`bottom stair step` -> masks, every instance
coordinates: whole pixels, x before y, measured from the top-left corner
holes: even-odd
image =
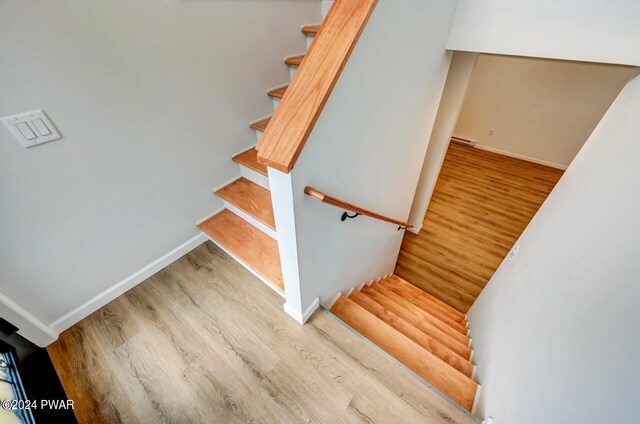
[[[334,314],[406,366],[426,380],[435,387],[470,412],[477,392],[477,383],[443,361],[421,346],[363,308],[348,298],[341,296],[330,310]]]
[[[267,281],[281,292],[285,291],[284,287],[277,241],[267,235],[229,210],[225,209],[200,225],[198,227],[214,241],[234,256],[246,266]]]

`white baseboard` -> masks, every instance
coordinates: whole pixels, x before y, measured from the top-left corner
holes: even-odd
[[[232,158],[235,158],[234,157],[247,152],[248,151],[252,150],[256,147],[256,143],[252,145],[244,148],[231,155]]]
[[[479,405],[481,392],[482,386],[478,384],[474,400],[471,411],[472,414],[477,417],[478,415],[477,408],[478,410]]]
[[[268,95],[269,92],[279,89],[283,88],[289,85],[289,83],[284,83],[279,85],[268,89],[265,94]]]
[[[320,299],[316,298],[312,304],[301,314],[297,311],[292,308],[285,302],[284,307],[285,312],[300,324],[304,324],[316,310],[320,305]]]
[[[157,259],[114,285],[51,323],[50,326],[55,332],[62,332],[115,299],[186,254],[203,243],[209,238],[204,234],[199,234]]]
[[[565,171],[568,166],[545,161],[523,155],[505,151],[498,149],[478,144],[477,143],[474,147],[478,149],[487,151],[518,159],[519,159],[534,163],[547,166],[558,169]]]
[[[2,293],[0,293],[0,315],[14,326],[19,328],[18,333],[25,338],[40,347],[45,347],[55,341],[58,337],[58,332],[53,329],[37,318],[11,299]]]
[[[212,213],[204,217],[196,223],[196,226],[198,226],[207,221],[216,215],[224,210],[226,208],[223,206],[221,207]]]
[[[241,178],[242,177],[241,175],[237,175],[224,183],[214,188],[214,193],[231,184],[235,182]]]
[[[254,120],[249,123],[249,125],[252,125],[262,121],[273,116],[273,114],[269,114]]]

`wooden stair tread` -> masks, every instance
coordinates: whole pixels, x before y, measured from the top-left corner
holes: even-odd
[[[268,92],[268,96],[275,98],[277,98],[282,99],[288,87],[288,85],[286,86],[271,90]]]
[[[410,313],[417,317],[421,320],[429,322],[430,324],[446,334],[450,337],[463,344],[468,344],[468,337],[448,325],[436,317],[425,311],[389,288],[379,283],[374,283],[371,287],[375,290],[385,295]]]
[[[253,123],[249,126],[253,129],[263,132],[267,129],[266,128],[270,121],[271,117],[269,117],[264,119]]]
[[[304,58],[304,55],[300,55],[298,56],[290,57],[285,60],[285,64],[290,65],[288,66],[298,67],[300,66]]]
[[[378,282],[382,285],[395,292],[402,297],[449,326],[464,335],[467,335],[467,329],[465,325],[459,322],[446,311],[442,309],[437,305],[422,297],[420,295],[391,279],[388,279]]]
[[[267,235],[230,211],[226,209],[198,226],[199,228],[212,239],[254,271],[275,286],[284,292],[284,287],[277,241]]]
[[[465,324],[466,322],[466,318],[465,314],[432,295],[400,277],[394,274],[387,279],[394,281],[417,294],[422,298],[437,306],[444,311],[446,311],[451,317],[456,319],[456,321]]]
[[[303,33],[308,35],[313,34],[317,34],[319,31],[321,27],[321,25],[310,25],[308,26],[304,26],[302,27],[302,31]]]
[[[270,191],[244,178],[240,178],[215,192],[217,196],[228,202],[270,228],[275,231],[275,222]]]
[[[269,176],[268,175],[267,167],[259,163],[257,159],[257,150],[254,148],[243,153],[237,155],[233,157],[233,161],[265,176]]]
[[[448,333],[433,325],[431,320],[426,320],[403,307],[402,305],[379,291],[367,286],[362,289],[363,293],[425,333],[431,336],[445,346],[465,359],[469,359],[471,354],[471,349],[468,345],[468,342],[461,341],[452,336]],[[449,331],[455,334],[459,334],[451,330]]]
[[[348,297],[371,313],[433,354],[468,377],[471,377],[473,369],[473,364],[448,348],[430,336],[409,323],[372,299],[359,291],[355,291]]]
[[[341,296],[330,310],[334,314],[424,379],[469,411],[472,409],[478,384],[449,365],[415,342],[369,312],[348,298]]]

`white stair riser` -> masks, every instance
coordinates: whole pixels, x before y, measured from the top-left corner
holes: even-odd
[[[293,80],[294,77],[298,68],[293,66],[289,66],[290,80]]]
[[[257,142],[259,143],[261,138],[263,134],[264,133],[258,130],[254,130],[256,135]]]
[[[315,34],[308,34],[306,35],[307,51],[310,48],[311,44],[313,41],[315,37]]]
[[[251,169],[244,166],[240,165],[241,176],[254,183],[268,190],[270,189],[268,177],[261,174]]]
[[[273,111],[275,112],[281,100],[282,99],[276,98],[272,98],[273,106]]]
[[[254,218],[248,214],[239,209],[235,206],[227,201],[223,200],[224,206],[229,210],[267,235],[277,240],[277,235],[275,231],[265,225]]]

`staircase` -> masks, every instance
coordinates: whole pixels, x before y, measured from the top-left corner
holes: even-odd
[[[397,276],[393,275],[351,293],[348,297],[340,296],[330,311],[468,411],[472,409],[479,385],[472,378],[474,368],[467,333],[466,316]],[[285,102],[272,121],[272,115],[250,123],[259,144],[261,160],[282,172],[289,172],[321,108],[317,104],[324,104],[357,37],[355,29],[362,28],[376,1],[343,1],[332,8],[335,17],[326,19],[327,30],[319,36],[306,62],[304,54],[286,58],[285,62],[289,67],[292,86],[282,85],[268,90],[267,95],[272,99],[274,114],[284,97]],[[239,177],[214,193],[223,201],[225,209],[200,224],[199,228],[216,244],[280,295],[286,297],[278,244],[278,231],[275,221],[267,166],[258,162],[258,151],[254,147],[231,158],[239,167]],[[308,186],[304,192],[319,201],[341,209],[391,223],[403,230],[410,225],[329,196]],[[302,32],[307,38],[307,48],[321,29],[320,25],[302,27]],[[341,35],[341,43],[336,44],[323,39],[324,33]],[[316,79],[316,66],[324,67],[330,78]],[[297,127],[295,132],[277,132],[278,123],[283,128]],[[305,112],[294,123],[287,120],[299,111]],[[319,90],[308,90],[307,81],[314,81]],[[338,28],[342,22],[346,27],[340,30],[331,27],[332,22]],[[303,67],[297,79],[293,80],[299,67]],[[285,146],[275,145],[273,141],[284,142]],[[341,48],[334,51],[329,47],[337,45]],[[308,96],[317,92],[317,98]],[[271,144],[265,143],[271,137]]]
[[[239,166],[240,176],[234,181],[215,191],[215,195],[222,199],[225,209],[199,225],[199,227],[212,241],[280,295],[284,297],[284,286],[277,240],[277,234],[271,197],[267,167],[258,162],[256,147],[252,148],[233,157],[232,160]],[[270,116],[250,123],[250,127],[255,131],[258,142],[270,123]],[[287,89],[288,84],[268,90],[267,94],[273,101],[274,112]],[[285,59],[285,63],[289,66],[292,80],[305,55],[296,55]],[[307,39],[308,48],[321,26],[315,25],[302,27],[302,32]]]
[[[365,285],[360,291],[355,290],[348,296],[340,296],[331,308],[331,312],[393,357],[427,381],[444,394],[468,411],[472,410],[478,386],[472,377],[474,365],[471,361],[471,351],[467,334],[466,319],[465,315],[397,276],[393,275],[369,286]]]

